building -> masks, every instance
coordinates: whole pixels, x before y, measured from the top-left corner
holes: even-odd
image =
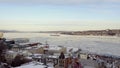
[[[26,47],[25,50],[33,54],[44,54],[44,48],[43,47],[39,47],[35,46],[36,47]]]
[[[13,51],[7,51],[5,55],[6,61],[9,63],[11,63],[14,58],[18,55],[18,53]]]
[[[53,46],[48,46],[50,47],[45,48],[47,47],[44,47],[44,53],[53,55],[57,53],[59,53],[60,55],[61,52],[66,53],[66,48],[65,47]]]

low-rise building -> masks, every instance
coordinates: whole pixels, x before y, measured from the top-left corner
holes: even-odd
[[[46,48],[44,46],[44,53],[49,54],[62,53],[60,52],[66,53],[66,47],[53,46],[50,46]]]
[[[5,55],[6,61],[9,63],[11,63],[14,58],[16,57],[18,53],[13,51],[7,51]]]
[[[44,48],[42,47],[29,47],[25,48],[25,50],[33,54],[37,54],[35,53],[40,54],[44,54]]]

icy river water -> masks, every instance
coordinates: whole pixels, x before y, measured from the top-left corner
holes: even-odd
[[[9,39],[14,38],[29,38],[30,40],[30,42],[38,42],[45,43],[47,40],[48,44],[53,45],[58,45],[70,47],[75,47],[83,49],[81,50],[86,50],[90,52],[101,54],[108,54],[113,55],[120,56],[120,37],[112,36],[83,36],[67,35],[53,36],[49,36],[52,34],[48,33],[6,33],[5,32],[4,37]]]

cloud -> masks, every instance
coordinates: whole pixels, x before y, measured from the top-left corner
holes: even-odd
[[[120,0],[0,0],[0,3],[5,3],[18,4],[46,4],[59,5],[59,4],[66,5],[72,4],[73,5],[77,5],[85,3],[86,4],[100,3],[120,3]]]

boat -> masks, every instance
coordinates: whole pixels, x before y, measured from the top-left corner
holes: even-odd
[[[52,34],[49,36],[61,36],[58,34]]]

